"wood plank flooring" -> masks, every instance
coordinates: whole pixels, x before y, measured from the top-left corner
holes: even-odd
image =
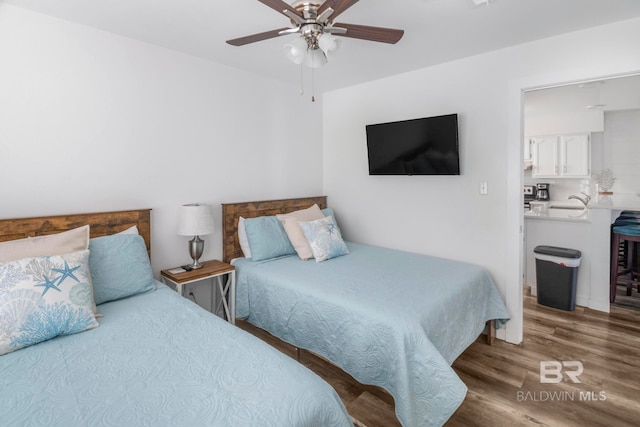
[[[481,336],[454,362],[453,367],[468,387],[466,399],[445,426],[636,426],[640,425],[640,312],[613,306],[610,315],[580,307],[573,312],[558,310],[538,305],[534,297],[526,296],[524,302],[524,342],[517,346],[497,340],[489,347]],[[335,388],[351,415],[371,427],[400,425],[395,416],[393,399],[383,389],[360,384],[343,371],[316,355],[303,351],[301,362],[321,376]],[[583,372],[577,378],[581,383],[573,383],[566,373],[577,369],[573,366],[566,366],[562,382],[540,384],[540,361],[577,361],[583,364]],[[292,357],[296,357],[296,349],[246,322],[238,321],[238,326],[252,333]],[[551,371],[546,377],[553,380]]]

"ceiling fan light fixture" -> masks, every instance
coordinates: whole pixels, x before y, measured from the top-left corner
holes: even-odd
[[[329,34],[320,35],[312,34],[307,34],[294,37],[283,46],[284,53],[287,58],[295,64],[303,64],[310,68],[319,68],[327,64],[329,57],[338,49],[339,41],[335,40],[333,36]],[[328,35],[325,40],[322,39]]]
[[[328,60],[332,59],[338,50],[340,46],[341,41],[336,37],[329,33],[324,33],[319,37],[317,42],[319,47],[324,53]]]
[[[327,64],[327,57],[321,49],[315,48],[308,48],[306,56],[304,60],[305,65],[310,68],[319,68]]]
[[[289,18],[292,27],[281,28],[232,39],[225,42],[235,47],[296,33],[298,35],[283,45],[283,53],[291,62],[312,68],[311,77],[313,82],[314,69],[324,66],[328,61],[333,59],[341,44],[333,35],[390,44],[395,44],[403,37],[404,31],[398,29],[343,23],[337,23],[335,27],[333,20],[359,1],[357,0],[290,0],[291,4],[284,0],[257,0],[281,14]],[[491,0],[472,0],[478,4],[488,4]],[[303,68],[301,65],[300,69],[301,81],[301,94],[303,94],[302,86]],[[312,102],[316,98],[312,94]]]
[[[284,53],[287,58],[294,63],[298,65],[304,62],[307,55],[307,43],[301,36],[296,36],[291,40],[283,46]]]

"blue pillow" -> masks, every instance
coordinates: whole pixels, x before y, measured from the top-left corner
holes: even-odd
[[[304,234],[310,246],[316,262],[319,262],[340,256],[345,255],[349,253],[348,249],[342,238],[340,230],[332,216],[327,216],[321,219],[313,221],[299,223]]]
[[[332,217],[335,222],[337,223],[333,209],[329,207],[326,208],[321,210],[322,213],[325,217],[328,216]]]
[[[155,289],[152,271],[144,239],[140,235],[130,234],[118,234],[90,239],[89,246],[90,253],[89,260],[95,303],[99,304],[120,299],[140,293]]]
[[[252,259],[254,261],[260,261],[287,255],[296,254],[295,250],[290,241],[280,221],[274,216],[264,216],[253,218],[247,218],[244,222]]]

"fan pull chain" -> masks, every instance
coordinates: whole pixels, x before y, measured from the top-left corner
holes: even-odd
[[[303,72],[303,64],[300,64],[300,89],[299,93],[301,96],[304,95],[304,91]]]
[[[311,101],[314,102],[315,102],[315,68],[314,66],[311,70],[312,77],[311,75],[312,83],[312,94]],[[313,59],[312,60],[313,62]]]
[[[312,92],[311,101],[315,103],[315,59],[313,55],[311,55],[311,76]],[[299,93],[301,96],[305,94],[304,87],[304,61],[300,65],[300,84]],[[310,52],[307,50],[307,54]]]

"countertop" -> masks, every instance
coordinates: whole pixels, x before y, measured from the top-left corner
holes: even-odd
[[[589,208],[594,209],[628,210],[633,210],[640,211],[640,197],[638,194],[628,193],[615,193],[612,195],[597,195],[592,198],[588,205]]]
[[[542,220],[565,221],[580,222],[589,223],[591,220],[590,210],[585,208],[580,210],[566,209],[556,209],[548,208],[544,209],[533,209],[524,212],[524,219]]]
[[[540,202],[531,202],[532,209],[524,212],[524,219],[532,219],[562,221],[591,222],[591,209],[606,209],[614,211],[631,210],[640,211],[640,195],[628,193],[615,193],[612,195],[597,195],[591,199],[586,209],[579,209],[583,207],[579,201],[575,200]]]

